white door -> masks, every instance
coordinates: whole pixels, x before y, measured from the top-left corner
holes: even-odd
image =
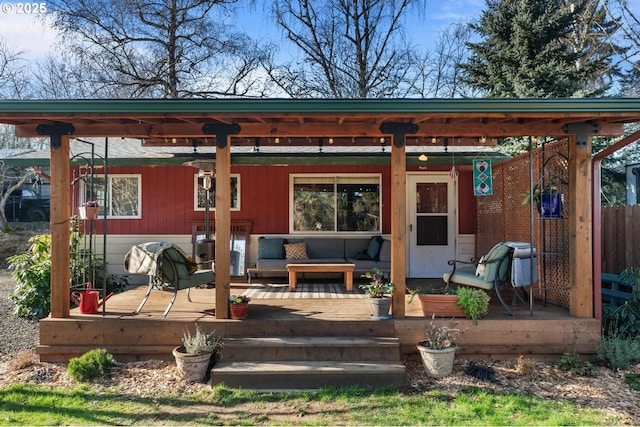
[[[407,256],[408,264],[407,269],[409,278],[440,278],[444,272],[451,270],[446,261],[455,258],[455,239],[457,227],[457,220],[456,197],[457,192],[456,181],[452,180],[447,172],[435,174],[411,174],[407,176],[408,226],[408,241]]]

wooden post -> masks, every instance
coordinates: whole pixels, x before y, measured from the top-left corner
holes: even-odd
[[[50,279],[51,295],[51,318],[65,318],[70,316],[70,243],[69,239],[70,227],[70,178],[69,155],[69,137],[64,135],[56,137],[61,139],[60,145],[52,143],[50,151],[51,159],[51,202],[50,213],[51,253],[51,275]]]
[[[576,317],[593,318],[593,276],[592,267],[593,263],[592,252],[592,199],[591,136],[588,137],[586,146],[579,147],[576,135],[569,135],[568,139],[569,167],[569,193],[568,197],[569,217],[569,278],[571,286],[570,299],[570,314]]]
[[[230,295],[230,239],[231,233],[230,204],[231,200],[230,175],[231,164],[230,147],[230,142],[227,135],[223,135],[227,142],[223,147],[217,146],[215,168],[216,166],[215,199],[215,269],[216,305],[215,314],[217,319],[225,319],[229,317],[228,299]]]
[[[392,144],[391,159],[391,279],[395,286],[395,290],[393,295],[392,312],[395,318],[405,317],[406,268],[406,237],[407,233],[406,168],[406,151],[403,139],[402,144]]]

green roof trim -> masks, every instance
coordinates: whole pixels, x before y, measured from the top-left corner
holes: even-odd
[[[306,113],[310,114],[335,113],[511,113],[559,113],[563,112],[582,113],[588,112],[601,113],[640,112],[640,99],[630,98],[572,98],[550,99],[364,99],[218,99],[210,100],[178,99],[145,99],[125,100],[121,99],[53,100],[0,100],[0,114],[42,113],[71,114],[115,114],[119,113],[176,114],[235,113]]]

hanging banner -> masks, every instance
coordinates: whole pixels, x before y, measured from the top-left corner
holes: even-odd
[[[484,196],[493,194],[492,185],[492,180],[491,159],[473,159],[473,172],[474,194],[476,196]]]

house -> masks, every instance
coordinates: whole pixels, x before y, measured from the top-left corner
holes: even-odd
[[[375,221],[368,222],[364,232],[347,228],[346,234],[383,234],[391,239],[391,277],[399,291],[394,294],[393,311],[399,322],[405,317],[406,278],[439,276],[446,259],[478,255],[477,227],[474,188],[473,160],[505,160],[483,148],[500,137],[539,136],[563,138],[567,141],[564,168],[568,184],[566,230],[569,237],[567,258],[568,306],[570,316],[582,320],[595,319],[598,294],[593,285],[591,138],[595,135],[622,135],[625,123],[640,121],[640,103],[634,99],[456,100],[297,100],[269,99],[261,100],[114,100],[0,101],[0,122],[15,125],[18,137],[49,135],[51,142],[51,229],[54,246],[52,265],[52,320],[69,318],[68,219],[77,204],[86,199],[86,187],[68,185],[89,172],[100,172],[99,155],[108,165],[108,191],[125,188],[131,196],[116,208],[113,196],[109,200],[108,234],[141,240],[169,236],[188,246],[206,219],[197,190],[199,168],[183,165],[195,161],[209,163],[209,170],[215,169],[216,319],[228,319],[227,299],[231,283],[233,222],[251,223],[245,265],[254,263],[256,250],[255,240],[261,235],[299,235],[319,233],[343,234],[337,223],[322,222],[322,229],[295,228],[296,203],[294,188],[314,188],[320,193],[337,184],[367,186],[380,207]],[[89,142],[94,154],[75,157],[70,141],[89,138],[107,138],[101,147]],[[414,194],[436,190],[437,208],[426,208],[426,219],[417,220],[423,206],[416,206]],[[146,158],[137,155],[119,160],[116,154],[131,148],[135,143],[149,150]],[[509,219],[510,212],[502,207],[493,208],[492,218]],[[424,231],[437,229],[439,238],[432,242]],[[492,182],[482,182],[481,195]],[[132,242],[123,240],[121,250]]]

